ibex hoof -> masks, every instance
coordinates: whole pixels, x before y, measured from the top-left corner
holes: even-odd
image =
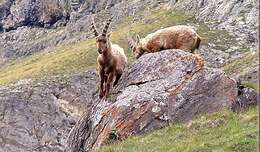
[[[105,96],[103,94],[99,94],[99,98],[101,99]]]

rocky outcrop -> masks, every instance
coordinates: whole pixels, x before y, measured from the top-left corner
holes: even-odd
[[[70,133],[68,140],[67,151],[74,152],[82,150],[87,150],[99,148],[102,144],[108,143],[114,140],[121,140],[133,135],[141,134],[167,126],[171,123],[182,121],[187,121],[202,113],[209,113],[218,111],[222,109],[229,109],[236,100],[237,94],[237,89],[235,81],[227,77],[221,70],[208,68],[205,66],[204,59],[198,56],[179,50],[168,50],[160,52],[148,54],[143,56],[132,65],[124,75],[116,89],[115,93],[112,98],[116,98],[114,102],[102,100],[93,106],[91,111],[86,112],[77,123]]]
[[[0,87],[0,152],[30,152],[34,151],[57,152],[64,151],[65,142],[69,132],[75,124],[79,117],[91,104],[91,102],[95,102],[97,91],[96,82],[97,84],[97,77],[96,73],[91,71],[82,74],[73,76],[67,79],[63,78],[59,80],[56,78],[50,79],[43,83],[37,82],[30,82],[28,83],[24,81],[9,87]]]
[[[123,1],[121,0],[109,0],[111,1],[103,0],[94,0],[96,1],[88,0],[46,0],[3,0],[0,4],[0,17],[1,29],[5,31],[14,30],[22,26],[27,26],[46,27],[48,28],[54,26],[65,25],[70,19],[74,19],[80,16],[87,15],[101,11],[105,9],[108,9]]]
[[[55,0],[40,0],[42,1],[36,0],[3,0],[5,1],[0,4],[0,8],[6,8],[4,12],[1,13],[2,18],[2,26],[3,30],[7,31],[17,29],[18,27],[25,26],[49,27],[55,23],[60,20],[65,20],[69,18],[69,8],[66,7],[67,3],[65,0],[61,1]]]

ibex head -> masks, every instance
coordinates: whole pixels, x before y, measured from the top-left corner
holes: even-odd
[[[93,17],[92,20],[91,27],[94,34],[96,38],[96,42],[98,50],[98,51],[101,55],[105,50],[110,49],[108,48],[110,44],[109,45],[110,41],[110,32],[108,35],[107,33],[109,26],[112,21],[112,16],[107,22],[103,29],[101,34],[98,33],[100,32],[98,32],[94,22],[94,21]]]
[[[135,41],[132,37],[128,37],[128,43],[136,59],[137,59],[142,55],[143,55],[145,51],[143,49],[140,37],[138,34],[136,37],[136,39]]]

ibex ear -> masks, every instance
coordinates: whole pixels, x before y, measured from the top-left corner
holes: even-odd
[[[140,42],[140,37],[138,33],[136,36],[136,41],[138,45]]]

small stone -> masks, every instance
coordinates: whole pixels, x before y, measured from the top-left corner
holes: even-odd
[[[159,106],[155,106],[152,108],[152,112],[157,113],[161,111],[161,108]]]

